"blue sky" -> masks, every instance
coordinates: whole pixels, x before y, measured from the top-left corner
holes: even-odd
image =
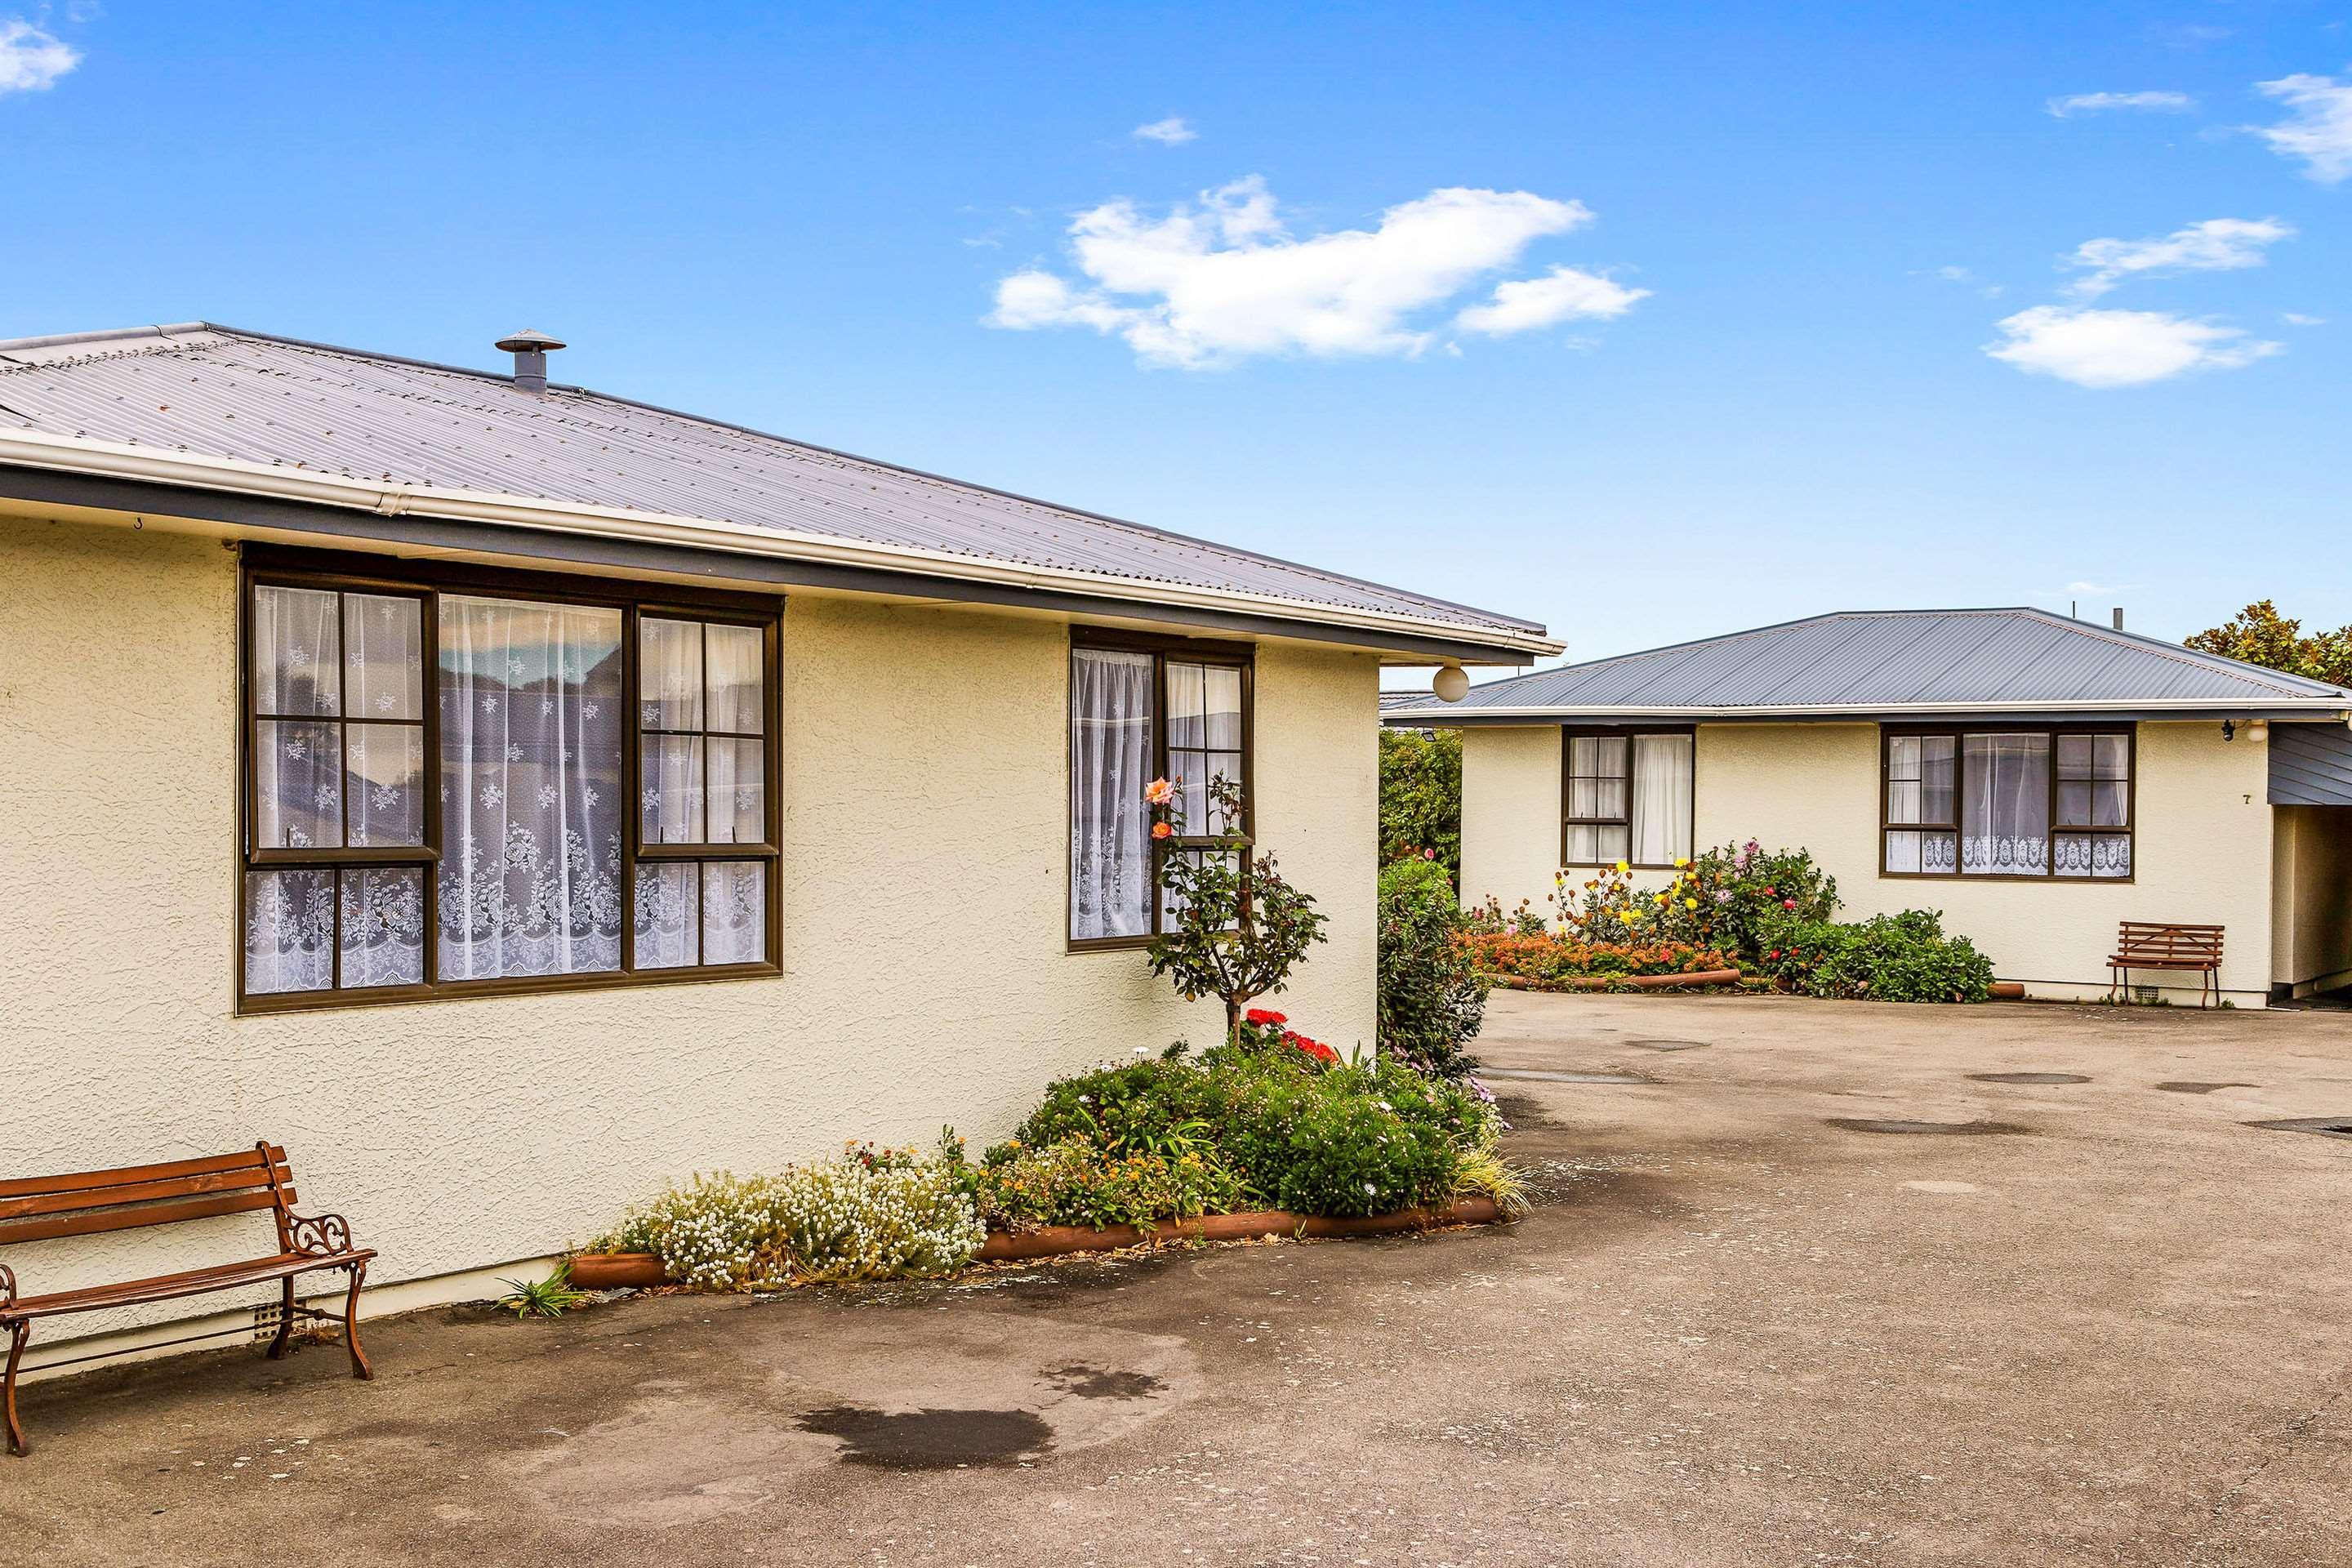
[[[2346,421],[2352,321],[2352,9],[2298,4],[1868,5],[957,7],[50,5],[0,7],[0,122],[11,237],[0,248],[0,337],[194,318],[488,367],[494,336],[530,324],[568,338],[559,377],[1543,619],[1583,658],[1840,607],[2122,602],[2135,629],[2180,637],[2262,595],[2326,626],[2352,620]]]

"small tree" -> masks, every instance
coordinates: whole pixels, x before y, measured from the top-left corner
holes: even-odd
[[[2265,599],[2248,605],[2228,622],[2189,637],[2184,646],[2271,668],[2337,684],[2352,681],[2352,626],[2305,636],[2300,620],[2281,616],[2273,600]]]
[[[1380,733],[1380,826],[1382,858],[1391,860],[1428,848],[1435,851],[1436,858],[1458,882],[1460,872],[1462,734],[1458,730],[1428,731],[1383,729]]]
[[[1215,816],[1227,825],[1221,833],[1189,837],[1183,834],[1181,798],[1170,780],[1155,780],[1146,793],[1154,816],[1152,834],[1160,853],[1157,883],[1175,901],[1165,927],[1147,949],[1151,973],[1169,976],[1186,1000],[1214,995],[1225,1005],[1227,1043],[1237,1043],[1244,1007],[1256,997],[1283,991],[1291,969],[1322,936],[1326,917],[1314,908],[1314,900],[1284,880],[1271,854],[1254,856],[1240,831],[1241,805],[1237,786],[1219,775],[1208,785]]]

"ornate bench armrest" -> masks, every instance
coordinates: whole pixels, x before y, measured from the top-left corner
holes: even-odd
[[[17,1297],[17,1285],[16,1277],[12,1269],[5,1264],[0,1264],[0,1305],[13,1305]]]
[[[303,1215],[289,1212],[287,1217],[291,1250],[298,1253],[324,1256],[352,1249],[352,1236],[348,1221],[339,1214]]]

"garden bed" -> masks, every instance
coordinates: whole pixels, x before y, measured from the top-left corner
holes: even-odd
[[[1482,976],[1492,985],[1502,988],[1533,992],[1606,991],[1625,988],[1650,990],[1738,986],[1742,983],[1742,973],[1736,967],[1682,973],[1656,974],[1609,974],[1578,975],[1539,979],[1507,974],[1492,973]]]

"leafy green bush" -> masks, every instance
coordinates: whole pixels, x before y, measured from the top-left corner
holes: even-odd
[[[1146,1225],[1156,1219],[1234,1212],[1241,1205],[1242,1184],[1213,1152],[1196,1149],[1174,1154],[1139,1152],[1115,1154],[1097,1143],[1074,1140],[1034,1148],[1012,1141],[990,1150],[977,1174],[982,1217],[992,1227],[1015,1231],[1044,1225],[1081,1226]]]
[[[1380,734],[1380,830],[1383,857],[1393,858],[1430,850],[1457,882],[1460,873],[1462,739],[1460,731],[1423,731],[1383,729]]]
[[[1839,906],[1835,882],[1803,848],[1768,852],[1753,838],[1741,846],[1726,845],[1678,864],[1661,885],[1650,886],[1651,873],[1632,870],[1623,864],[1591,872],[1576,887],[1565,870],[1557,878],[1553,900],[1563,933],[1592,942],[1685,943],[1724,952],[1752,963],[1761,950],[1759,934],[1766,922],[1793,918],[1827,921]]]
[[[933,1158],[902,1151],[852,1147],[838,1161],[788,1168],[779,1174],[740,1178],[727,1173],[694,1178],[628,1215],[616,1230],[589,1249],[656,1253],[672,1279],[710,1290],[772,1289],[794,1282],[940,1276],[959,1270],[975,1255],[986,1236],[970,1193],[971,1177],[953,1149]]]
[[[1462,941],[1466,924],[1451,879],[1435,860],[1414,858],[1397,861],[1381,871],[1378,886],[1378,1037],[1380,1052],[1434,1076],[1457,1079],[1477,1065],[1464,1048],[1480,1029],[1489,988]]]
[[[1989,999],[1993,980],[1992,965],[1966,937],[1945,934],[1938,911],[1913,910],[1852,923],[1791,918],[1760,927],[1762,968],[1784,986],[1817,996],[1910,1002],[1981,1002]]]

